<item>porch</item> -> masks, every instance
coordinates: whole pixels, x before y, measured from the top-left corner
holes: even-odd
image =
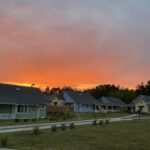
[[[95,105],[94,107],[94,111],[97,112],[107,113],[108,112],[118,112],[125,111],[127,108],[127,106],[119,106],[105,105]]]
[[[0,119],[15,119],[16,118],[15,111],[15,106],[6,104],[1,104],[0,107]]]

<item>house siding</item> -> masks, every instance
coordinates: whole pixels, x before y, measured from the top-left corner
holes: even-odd
[[[26,113],[22,112],[18,112],[17,107],[19,106],[15,105],[17,106],[13,105],[0,105],[0,119],[16,119],[14,118],[19,119],[32,119],[37,118],[37,119],[41,118],[45,118],[46,116],[46,106],[43,107],[39,106],[28,106],[28,111]]]
[[[89,104],[90,105],[86,104],[88,105],[84,104],[80,104],[74,101],[72,97],[66,93],[64,93],[63,96],[67,104],[68,103],[73,104],[74,112],[78,113],[82,112],[80,113],[84,112],[82,113],[87,112],[94,112],[93,106]]]
[[[64,106],[64,101],[60,99],[57,99],[55,96],[54,100],[53,98],[51,104],[52,106],[56,106],[55,103],[57,103],[57,106]]]
[[[27,119],[38,118],[37,113],[38,115],[38,108],[36,107],[32,107],[28,106],[28,112],[27,113],[17,112],[16,113],[16,118],[21,119]],[[17,108],[16,107],[16,109],[17,109]]]
[[[85,105],[81,104],[83,105],[79,104],[74,104],[74,112],[93,112],[94,111],[93,106],[89,105]]]
[[[141,107],[143,107],[143,111],[141,112],[148,113],[149,111],[149,105],[148,107],[147,102],[146,104],[144,100],[140,100],[136,102],[135,105],[135,110],[136,112],[139,111],[140,106]]]
[[[148,105],[148,112],[150,112],[150,105]]]
[[[45,118],[46,116],[46,106],[45,106],[39,109],[39,118]]]
[[[17,111],[16,116],[16,118],[21,119],[30,119],[37,118],[37,119],[41,118],[45,118],[46,116],[46,107],[44,106],[43,108],[39,107],[36,107],[28,106],[28,112],[26,113],[18,113]]]

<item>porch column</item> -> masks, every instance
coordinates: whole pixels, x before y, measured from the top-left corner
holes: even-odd
[[[36,107],[38,108],[37,112],[38,110],[37,115],[37,119],[41,118],[40,117],[40,106]]]
[[[113,105],[112,107],[112,113],[114,110]]]
[[[81,109],[82,105],[80,103],[79,105],[79,112],[81,112]]]
[[[109,110],[109,108],[107,104],[106,106],[105,109],[106,107],[106,112],[110,111]]]
[[[131,107],[132,114],[134,111],[134,107]]]
[[[95,108],[95,113],[96,111],[96,104],[94,104]]]
[[[18,111],[18,105],[15,105],[14,115],[15,119]]]

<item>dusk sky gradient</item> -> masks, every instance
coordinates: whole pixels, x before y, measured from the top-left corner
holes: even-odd
[[[67,85],[79,88],[86,88],[94,86],[98,84],[108,83],[117,84],[124,87],[135,88],[138,83],[145,82],[150,79],[150,0],[10,0],[1,0],[0,3],[0,82],[17,83],[28,83],[30,84],[35,83],[39,85],[49,85],[50,87]]]

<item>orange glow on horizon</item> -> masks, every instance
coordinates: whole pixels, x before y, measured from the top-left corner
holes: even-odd
[[[58,87],[62,88],[66,86],[65,85],[63,86],[59,85],[55,86],[44,84],[38,84],[24,83],[10,82],[2,82],[5,84],[9,84],[21,86],[30,87],[33,85],[33,87],[41,89],[43,91],[48,85],[49,88]],[[99,85],[103,85],[106,83],[101,83],[97,84],[80,84],[73,86],[69,86],[75,89],[83,91],[83,90],[90,89],[94,88]],[[135,87],[128,87],[128,89],[133,90],[131,89],[135,89]],[[124,86],[123,88],[125,88]]]
[[[30,87],[33,85],[29,83],[23,83],[11,82],[4,82],[4,84],[8,84],[21,86]],[[34,87],[38,87],[40,86],[34,85]]]

